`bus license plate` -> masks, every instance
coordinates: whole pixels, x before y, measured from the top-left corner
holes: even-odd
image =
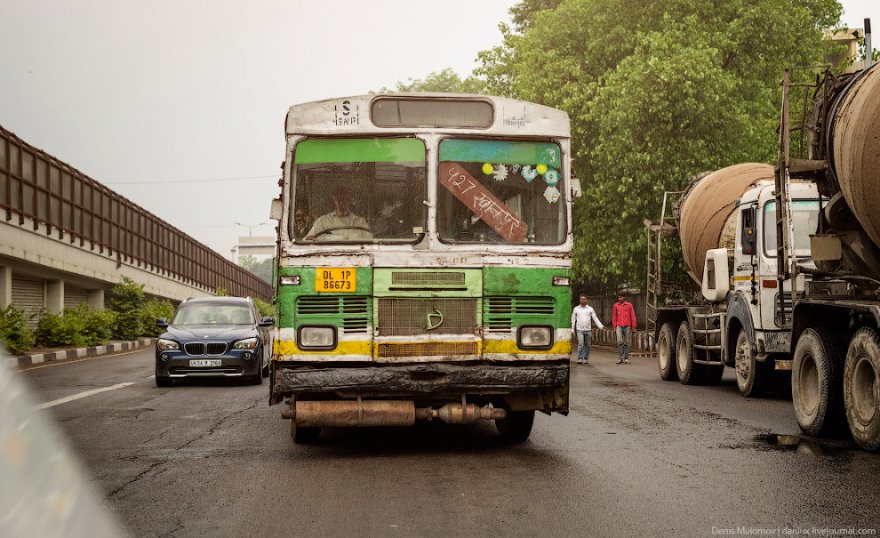
[[[318,292],[355,292],[356,288],[356,272],[355,268],[316,268],[315,290]]]
[[[189,360],[189,367],[218,367],[222,365],[222,361],[219,359],[198,359],[194,360]]]

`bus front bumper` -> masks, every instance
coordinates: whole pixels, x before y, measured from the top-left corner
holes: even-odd
[[[273,403],[279,402],[282,397],[308,394],[309,399],[325,395],[345,398],[356,397],[384,397],[422,399],[459,398],[461,394],[486,396],[501,395],[506,400],[521,400],[533,395],[544,403],[532,408],[567,412],[570,367],[567,360],[560,362],[517,364],[447,364],[436,363],[422,364],[335,367],[274,364]]]

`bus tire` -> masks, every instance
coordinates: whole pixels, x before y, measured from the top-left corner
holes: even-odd
[[[862,328],[855,333],[848,347],[843,376],[844,405],[850,431],[854,440],[863,449],[873,451],[880,448],[880,379],[880,339],[875,331],[869,328]]]
[[[295,444],[311,444],[317,442],[320,436],[321,431],[321,427],[298,427],[293,419],[290,422],[290,434]]]
[[[791,386],[792,400],[797,422],[803,432],[814,436],[825,435],[840,427],[843,416],[843,402],[841,392],[842,379],[841,370],[842,363],[839,356],[839,349],[831,333],[821,328],[805,330],[796,343],[792,365]]]
[[[741,395],[745,397],[756,397],[762,394],[766,380],[770,373],[767,368],[766,363],[762,363],[757,360],[752,348],[745,330],[741,329],[737,336],[736,343],[734,349],[735,354],[734,365],[736,376],[737,386]]]
[[[680,325],[677,333],[675,349],[676,365],[677,375],[680,382],[685,385],[699,384],[701,375],[699,365],[695,364],[693,358],[693,338],[687,321],[683,321]]]
[[[509,411],[508,409],[506,418],[502,419],[496,419],[495,422],[496,427],[501,437],[506,440],[516,442],[526,441],[530,435],[533,425],[535,414],[535,410],[527,411]]]
[[[660,378],[667,381],[673,381],[678,379],[678,373],[676,367],[676,332],[673,323],[666,322],[662,325],[659,331],[656,345]]]

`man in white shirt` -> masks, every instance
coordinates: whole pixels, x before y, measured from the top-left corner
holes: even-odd
[[[591,337],[592,325],[593,321],[599,329],[605,328],[596,315],[595,310],[587,304],[587,296],[582,293],[579,297],[579,304],[573,309],[571,327],[577,336],[579,348],[577,364],[588,364]]]
[[[334,206],[334,210],[317,218],[304,239],[309,240],[340,240],[344,241],[372,239],[368,223],[364,218],[355,214],[350,211],[348,189],[340,188],[333,192],[332,198]]]

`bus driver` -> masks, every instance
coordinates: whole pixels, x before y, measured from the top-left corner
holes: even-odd
[[[327,235],[322,239],[341,240],[367,240],[372,238],[368,223],[364,218],[351,212],[349,208],[350,195],[346,188],[338,188],[333,193],[332,198],[334,206],[334,210],[317,218],[305,238],[307,240],[317,240],[323,235]]]

